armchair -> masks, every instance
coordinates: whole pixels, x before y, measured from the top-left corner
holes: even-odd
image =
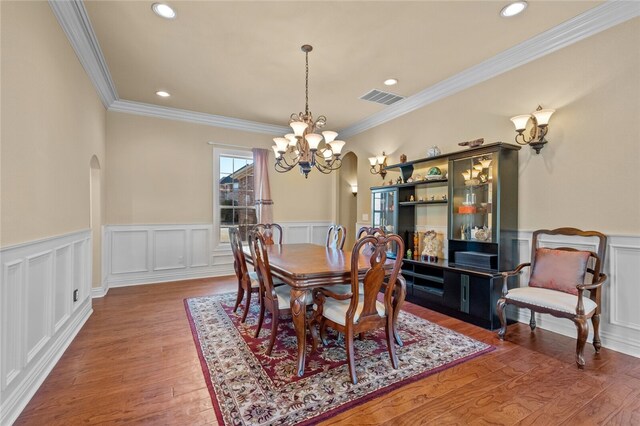
[[[583,231],[573,228],[560,228],[552,230],[538,230],[533,233],[532,244],[531,262],[518,265],[515,270],[502,273],[503,281],[502,296],[497,303],[497,313],[502,325],[497,335],[503,340],[507,329],[505,307],[509,304],[531,310],[530,327],[532,331],[536,328],[534,312],[550,314],[557,317],[570,319],[576,325],[577,331],[576,362],[579,368],[585,368],[584,349],[589,330],[588,320],[591,319],[594,330],[593,345],[597,354],[601,347],[599,328],[601,308],[601,287],[608,277],[601,270],[605,256],[607,237],[600,232],[592,231]],[[546,248],[537,247],[540,235],[556,235],[582,237],[596,237],[598,241],[597,252],[583,251],[568,247]],[[530,267],[531,275],[527,286],[509,290],[507,286],[508,277],[519,275],[526,267]],[[589,291],[588,297],[584,296],[584,291]]]

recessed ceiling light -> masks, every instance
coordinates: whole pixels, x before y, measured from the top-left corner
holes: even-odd
[[[170,95],[171,94],[165,91],[157,91],[156,94],[157,95],[161,97],[169,97]]]
[[[155,3],[152,5],[152,9],[157,15],[167,19],[174,19],[176,16],[176,12],[169,5],[162,3]]]
[[[384,81],[384,83],[385,85],[390,86],[394,85],[398,83],[398,80],[394,78],[391,78]]]
[[[522,12],[526,9],[528,5],[526,1],[517,1],[511,3],[503,8],[500,12],[500,15],[504,17],[511,17],[516,15]]]

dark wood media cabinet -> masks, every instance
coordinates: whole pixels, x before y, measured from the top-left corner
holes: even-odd
[[[518,146],[504,143],[495,143],[438,156],[387,166],[387,170],[400,170],[403,180],[400,184],[372,187],[372,225],[398,234],[404,239],[405,247],[415,253],[421,247],[414,247],[413,235],[418,229],[427,230],[436,216],[442,218],[444,211],[430,209],[446,209],[446,231],[444,235],[449,249],[435,262],[425,261],[421,255],[403,260],[402,273],[407,283],[407,300],[412,302],[488,329],[497,329],[500,325],[496,313],[496,303],[501,294],[502,280],[500,272],[513,269],[519,261],[517,238],[518,196]],[[436,165],[447,170],[447,175],[435,180],[422,180],[408,181],[416,169],[426,169]],[[439,188],[447,193],[445,199],[419,199],[418,194],[424,194],[425,188]],[[490,268],[463,263],[475,258],[480,260],[489,259]],[[509,287],[516,286],[516,279],[511,279]]]

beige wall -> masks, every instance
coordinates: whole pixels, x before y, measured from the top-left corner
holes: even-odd
[[[538,104],[558,110],[550,120],[549,143],[538,156],[527,146],[520,151],[519,200],[519,228],[525,230],[566,226],[600,230],[610,234],[627,234],[640,235],[640,128],[638,124],[640,113],[640,18],[632,20],[466,90],[351,138],[352,148],[358,153],[359,201],[358,211],[359,219],[370,210],[368,187],[380,184],[380,178],[369,173],[367,157],[385,150],[390,154],[389,164],[399,162],[400,154],[405,153],[410,160],[425,157],[427,148],[436,143],[445,153],[459,150],[457,142],[484,137],[486,142],[502,141],[513,142],[515,132],[508,117],[533,111]],[[389,174],[386,179],[395,178],[398,174]]]
[[[337,194],[339,198],[338,209],[338,217],[336,222],[346,227],[347,233],[347,237],[345,241],[345,248],[351,248],[355,242],[355,237],[357,217],[357,200],[358,194],[355,198],[352,192],[352,186],[357,184],[358,172],[357,168],[358,164],[357,156],[352,152],[347,152],[343,158],[343,162],[338,174],[338,183]]]
[[[106,224],[167,224],[212,223],[213,166],[212,148],[207,141],[240,146],[269,148],[272,144],[270,136],[182,122],[121,113],[109,112],[107,116],[107,157],[110,169],[107,178],[107,197]],[[308,221],[331,220],[332,205],[331,178],[312,170],[307,180],[295,170],[284,174],[270,170],[270,181],[274,203],[274,221]]]
[[[105,110],[47,2],[17,2],[1,1],[1,111],[1,196],[0,245],[5,246],[90,228],[90,160],[95,153],[104,171]]]

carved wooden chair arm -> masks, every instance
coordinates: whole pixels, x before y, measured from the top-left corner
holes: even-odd
[[[531,264],[527,262],[528,263],[523,263],[519,265],[512,271],[506,271],[501,273],[502,277],[506,278],[512,276],[518,275],[524,268],[530,266]]]
[[[598,288],[602,286],[607,279],[607,275],[601,273],[596,282],[589,284],[579,284],[575,287],[579,290],[577,291],[586,290],[590,290]]]
[[[508,293],[508,288],[507,284],[509,276],[515,276],[519,275],[522,270],[526,267],[528,267],[532,264],[528,263],[523,263],[519,265],[512,271],[506,271],[501,273],[502,279],[503,277],[502,295],[503,297],[507,295]]]
[[[350,292],[345,294],[341,294],[335,293],[326,288],[320,287],[322,288],[317,288],[312,290],[314,302],[315,302],[317,296],[322,295],[326,297],[329,297],[338,300],[347,300],[352,298],[353,294]]]

